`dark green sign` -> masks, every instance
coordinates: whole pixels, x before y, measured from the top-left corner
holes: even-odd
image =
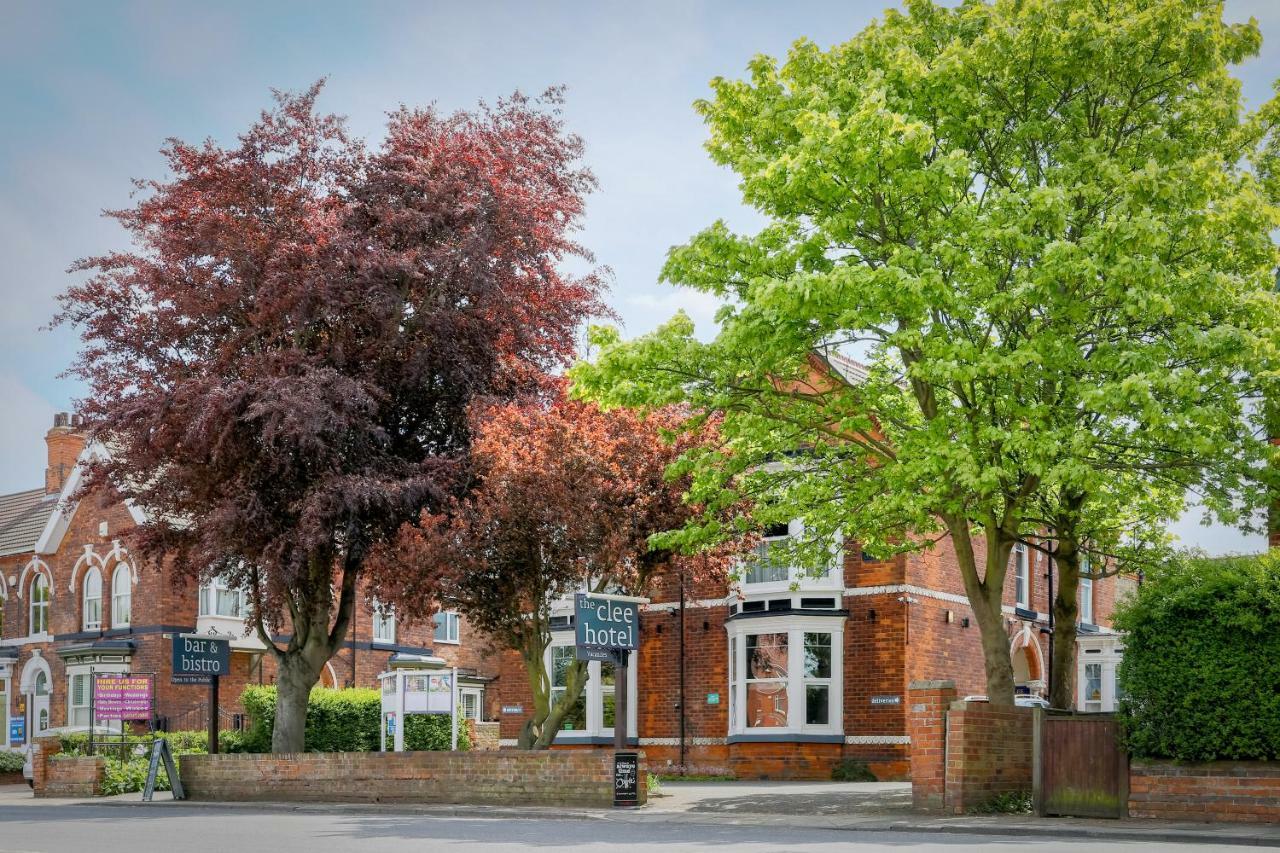
[[[172,683],[208,683],[211,676],[220,676],[229,674],[230,645],[228,639],[188,634],[174,634],[172,649]]]
[[[634,601],[578,593],[575,597],[575,612],[576,646],[581,650],[588,650],[601,654],[600,659],[605,659],[604,653],[610,650],[634,650],[638,648],[639,630],[639,604]]]

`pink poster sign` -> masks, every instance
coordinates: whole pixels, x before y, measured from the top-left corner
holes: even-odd
[[[150,719],[152,715],[152,678],[147,675],[122,675],[98,674],[94,680],[94,716],[98,719],[107,720],[111,719],[128,720]]]

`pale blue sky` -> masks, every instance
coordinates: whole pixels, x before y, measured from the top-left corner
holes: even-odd
[[[611,301],[630,334],[643,333],[682,307],[705,328],[714,308],[706,298],[655,283],[666,250],[720,216],[745,229],[758,221],[740,205],[733,175],[711,164],[701,146],[706,133],[691,107],[714,75],[739,76],[754,53],[780,54],[801,35],[824,46],[847,39],[880,13],[890,0],[831,2],[369,2],[69,3],[0,1],[0,344],[0,494],[42,483],[43,436],[54,411],[67,409],[80,388],[56,376],[68,363],[77,343],[70,330],[39,331],[54,311],[53,296],[68,284],[67,267],[77,257],[121,246],[121,232],[98,212],[128,204],[131,177],[156,177],[164,165],[157,151],[166,136],[229,141],[269,102],[269,88],[301,89],[322,76],[330,78],[320,106],[347,116],[356,135],[379,139],[384,113],[401,103],[467,107],[520,89],[534,94],[555,83],[568,85],[567,122],[582,137],[602,188],[591,200],[583,241],[615,272]],[[1274,0],[1227,0],[1230,19],[1258,18],[1267,41],[1263,56],[1239,69],[1250,102],[1263,100],[1280,74],[1280,4]],[[1259,541],[1182,525],[1213,551],[1258,549]]]

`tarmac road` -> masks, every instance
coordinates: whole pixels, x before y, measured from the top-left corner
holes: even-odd
[[[734,853],[765,851],[947,851],[951,853],[1036,850],[1046,853],[1078,853],[1091,850],[1126,851],[1235,851],[1240,847],[1209,844],[1061,839],[925,834],[749,825],[614,821],[606,817],[584,820],[498,817],[486,819],[400,814],[323,813],[316,811],[294,813],[244,807],[232,809],[189,807],[174,803],[158,809],[84,805],[10,804],[0,809],[0,853],[137,853],[149,851],[190,851],[194,853],[246,853],[259,850],[286,853],[437,851],[472,853],[525,850],[561,850],[694,851],[730,845]]]

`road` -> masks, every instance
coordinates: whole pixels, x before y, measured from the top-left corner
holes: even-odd
[[[53,806],[34,804],[0,808],[0,853],[145,853],[149,851],[179,851],[183,853],[248,853],[261,850],[277,853],[326,853],[332,851],[381,853],[438,850],[460,853],[495,853],[520,850],[559,850],[696,851],[730,844],[735,853],[774,851],[927,851],[991,853],[993,849],[1026,850],[1030,843],[1038,853],[1080,853],[1091,850],[1142,853],[1162,851],[1239,851],[1239,846],[1038,839],[1027,841],[1018,838],[809,829],[768,826],[612,821],[608,819],[580,820],[450,818],[423,815],[290,813],[252,808],[215,809],[175,805],[153,808],[81,805]]]

